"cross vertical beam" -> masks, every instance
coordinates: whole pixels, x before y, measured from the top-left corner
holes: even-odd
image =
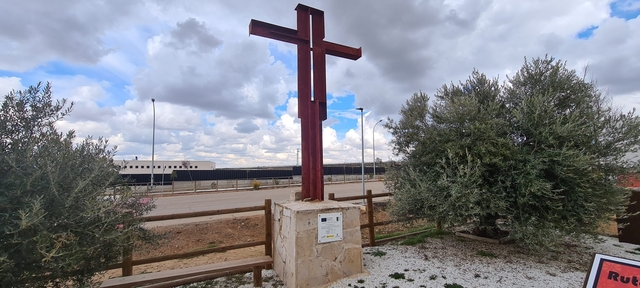
[[[273,39],[297,45],[298,63],[298,116],[301,122],[302,166],[302,199],[324,200],[323,154],[322,139],[322,121],[327,120],[326,87],[326,54],[353,60],[359,59],[362,54],[361,48],[354,48],[330,42],[324,40],[325,35],[324,22],[324,12],[306,5],[298,4],[295,9],[297,13],[297,30],[279,26],[252,19],[249,26],[249,34]],[[312,89],[312,66],[313,68],[313,92]],[[312,100],[312,91],[314,96]]]

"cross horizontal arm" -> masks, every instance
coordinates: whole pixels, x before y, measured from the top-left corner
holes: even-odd
[[[339,57],[346,58],[351,60],[355,60],[359,59],[362,55],[362,48],[355,48],[339,44],[334,43],[332,42],[324,41],[323,45],[326,49],[326,54]]]
[[[309,39],[305,39],[298,36],[298,31],[293,29],[288,28],[271,24],[257,20],[251,19],[249,27],[249,33],[252,35],[260,36],[285,42],[293,44],[304,44],[309,43]]]

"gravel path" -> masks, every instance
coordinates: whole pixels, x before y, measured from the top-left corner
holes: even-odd
[[[475,241],[459,241],[450,236],[442,239],[431,239],[426,243],[416,246],[389,245],[365,249],[365,268],[370,272],[369,276],[342,280],[330,287],[346,287],[350,286],[367,287],[445,287],[445,284],[458,284],[465,288],[478,287],[581,287],[583,283],[592,253],[599,253],[639,260],[640,255],[627,252],[634,251],[638,246],[618,242],[616,238],[603,237],[604,242],[600,243],[591,242],[567,247],[562,254],[548,255],[544,257],[536,257],[522,254],[514,246],[488,244]],[[403,274],[405,279],[394,279],[389,276],[394,273]]]
[[[364,249],[364,262],[367,273],[341,280],[329,286],[333,288],[354,287],[449,287],[453,288],[488,287],[582,287],[593,253],[606,254],[640,261],[640,246],[617,242],[617,238],[601,237],[602,243],[590,241],[583,243],[566,245],[562,252],[543,256],[533,256],[520,253],[518,249],[512,245],[496,245],[450,236],[445,236],[438,239],[427,239],[425,243],[414,246],[407,246],[392,244]],[[245,282],[236,278],[233,283],[223,278],[204,285],[192,285],[188,287],[251,287],[251,274],[241,277]],[[271,270],[262,272],[265,280],[263,287],[284,287]]]

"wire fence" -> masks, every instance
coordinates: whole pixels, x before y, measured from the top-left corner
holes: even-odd
[[[168,193],[206,192],[260,189],[272,189],[301,186],[301,176],[294,176],[294,177],[282,179],[283,178],[242,179],[220,180],[184,181],[175,181],[167,185],[154,185],[154,187],[146,186],[130,186],[135,192]],[[332,175],[328,176],[324,176],[324,185],[331,184],[354,183],[362,181],[362,175]],[[376,175],[375,180],[373,175],[365,175],[365,181],[384,181],[384,175]]]

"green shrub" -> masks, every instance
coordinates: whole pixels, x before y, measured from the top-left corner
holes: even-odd
[[[56,123],[72,111],[73,103],[67,105],[66,100],[52,101],[51,85],[38,85],[22,91],[13,91],[6,95],[2,104],[0,116],[0,225],[0,287],[65,287],[71,283],[77,286],[86,286],[97,272],[104,270],[108,265],[119,262],[124,249],[130,249],[138,243],[152,240],[151,235],[143,228],[138,217],[153,209],[153,204],[140,200],[145,195],[133,194],[121,179],[118,168],[113,162],[116,148],[109,148],[107,140],[101,138],[76,141],[74,132],[58,133]]]
[[[478,250],[476,253],[476,255],[484,257],[495,258],[497,257],[497,255],[493,253],[481,250]]]
[[[372,256],[377,257],[381,257],[386,255],[387,253],[378,249],[377,250],[372,252]]]
[[[436,238],[441,239],[444,235],[448,235],[452,233],[444,230],[433,229],[433,230],[428,231],[420,234],[416,236],[409,237],[400,243],[400,244],[405,245],[416,245],[422,243],[424,243],[425,238]]]
[[[401,279],[405,279],[405,274],[403,273],[394,272],[394,273],[389,275],[390,278],[398,280]]]
[[[252,187],[255,191],[256,190],[260,189],[261,183],[261,182],[254,179],[252,183]]]
[[[499,232],[498,221],[502,219],[502,226],[517,243],[531,249],[554,248],[567,237],[581,237],[595,232],[612,215],[623,215],[629,193],[616,185],[618,176],[628,173],[635,166],[625,155],[638,151],[640,140],[640,118],[632,112],[623,113],[612,108],[611,103],[594,84],[567,67],[565,63],[546,56],[525,62],[521,69],[503,84],[475,70],[466,82],[441,86],[431,102],[427,94],[417,93],[402,106],[399,121],[389,118],[384,125],[391,133],[393,150],[402,160],[386,172],[388,189],[394,192],[392,214],[403,220],[422,218],[454,227],[472,224],[481,233]]]

